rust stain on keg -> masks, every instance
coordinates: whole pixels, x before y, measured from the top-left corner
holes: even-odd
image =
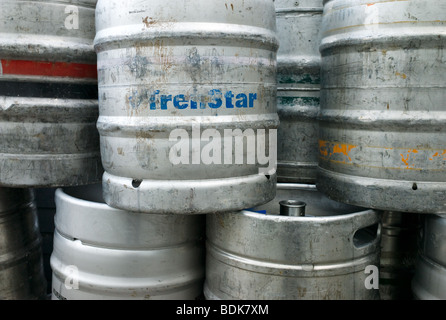
[[[234,6],[231,2],[230,6],[232,11],[234,11]],[[227,2],[226,4],[225,2],[225,6],[228,11],[229,9]]]
[[[307,292],[307,288],[303,288],[299,287],[297,288],[298,296],[301,298],[305,296]]]
[[[407,75],[403,73],[396,72],[395,75],[400,77],[404,79],[408,78],[407,77]]]
[[[158,69],[153,75],[158,76],[158,80],[156,82],[160,81],[161,82],[168,82],[169,74],[170,69],[175,65],[172,59],[173,55],[173,47],[165,45],[163,40],[155,40],[153,47],[153,59]]]
[[[124,155],[123,148],[119,148],[121,147],[117,148],[117,153],[120,155]]]
[[[218,219],[217,219],[220,226],[223,228],[225,227],[224,222],[222,218],[223,217],[218,217]]]
[[[162,132],[159,130],[151,130],[150,132],[146,131],[138,131],[135,133],[135,137],[138,139],[152,139],[153,137],[153,133],[156,132]]]
[[[148,17],[143,18],[143,20],[142,20],[146,27],[148,28],[152,25],[156,23],[156,21],[151,18],[147,16]],[[150,18],[150,22],[149,20]]]
[[[39,133],[32,136],[34,137],[42,140],[43,138],[44,140],[45,136],[43,133]]]

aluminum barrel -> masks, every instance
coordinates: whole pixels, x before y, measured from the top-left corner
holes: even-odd
[[[81,185],[100,181],[103,171],[100,158],[99,136],[96,126],[98,116],[96,56],[92,45],[95,33],[94,12],[96,1],[91,0],[87,1],[17,1],[5,0],[0,3],[0,19],[3,23],[0,32],[0,136],[0,185],[8,187],[49,187]]]
[[[321,115],[320,124],[318,189],[334,200],[380,210],[420,213],[446,213],[446,137],[444,130],[446,119],[445,105],[446,97],[445,83],[446,61],[442,51],[446,41],[446,3],[422,0],[394,1],[332,0],[325,3],[323,16],[321,42]]]
[[[318,120],[320,93],[320,66],[321,60],[319,49],[323,7],[322,0],[293,1],[289,0],[275,0],[277,32],[280,44],[277,56],[277,106],[280,122],[278,130],[278,161],[277,168],[278,182],[311,183],[316,183],[318,159],[318,139],[319,129]]]
[[[418,257],[415,267],[415,274],[412,283],[412,291],[415,299],[424,300],[446,300],[446,216],[433,214],[424,216],[423,223],[422,234],[420,238],[420,245]]]
[[[133,1],[99,0],[96,10],[96,32],[95,45],[98,58],[99,106],[99,129],[102,160],[105,171],[103,178],[105,202],[111,206],[121,209],[147,213],[180,214],[202,214],[238,210],[268,202],[274,197],[276,179],[277,129],[279,122],[276,105],[276,54],[277,46],[274,2],[265,0],[247,0],[230,4],[219,1],[199,0],[189,4],[182,1]]]
[[[47,283],[47,293],[51,296],[52,269],[51,271],[50,258],[53,251],[53,243],[55,226],[54,223],[54,218],[56,211],[56,205],[54,200],[56,188],[36,188],[34,189],[36,207],[40,233],[42,240],[42,248],[44,272]]]
[[[379,289],[380,216],[378,211],[351,206],[332,201],[317,191],[314,185],[277,184],[277,197],[266,205],[235,213],[224,213],[207,216],[207,238],[206,277],[204,291],[205,297],[210,300],[351,300],[372,300],[379,299]],[[282,201],[289,202],[295,201],[306,203],[304,216],[280,215]]]
[[[50,262],[53,271],[52,286],[52,300],[160,300],[192,300],[202,295],[204,276],[204,233],[205,227],[204,216],[164,215],[145,215],[111,208],[103,202],[101,184],[58,189],[55,196],[56,206],[54,244]]]
[[[381,218],[382,227],[381,236],[380,271],[380,276],[379,287],[381,300],[409,300],[413,299],[411,284],[415,270],[415,265],[418,253],[418,238],[422,228],[420,214],[383,211]]]
[[[0,300],[42,300],[46,299],[47,283],[44,274],[44,270],[42,256],[42,245],[33,193],[31,189],[7,188],[2,187],[0,190]]]

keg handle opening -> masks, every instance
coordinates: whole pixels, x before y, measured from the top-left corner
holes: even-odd
[[[296,200],[283,200],[279,202],[280,206],[280,215],[283,216],[291,216],[296,217],[301,216],[305,216],[306,203],[302,201]]]
[[[374,244],[378,238],[380,238],[381,229],[381,225],[380,223],[376,223],[371,225],[363,227],[355,231],[353,235],[353,244],[355,248],[359,249]]]

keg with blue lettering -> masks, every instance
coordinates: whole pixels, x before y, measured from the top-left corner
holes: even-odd
[[[115,209],[103,203],[101,183],[86,186],[70,187],[56,190],[55,196],[56,208],[53,250],[50,261],[53,273],[52,282],[52,300],[193,300],[202,296],[204,278],[205,248],[204,243],[205,215],[149,215]]]
[[[40,234],[36,208],[33,191],[30,189],[0,187],[0,300],[46,300],[47,283],[45,278],[42,254],[42,239]]]
[[[277,58],[277,107],[280,120],[278,131],[278,162],[277,166],[278,182],[315,183],[317,174],[318,156],[318,120],[320,92],[320,66],[321,60],[319,50],[323,5],[321,0],[307,0],[303,1],[285,0],[275,0],[276,11],[277,33],[280,43]]]
[[[99,117],[97,126],[99,130],[102,160],[105,171],[103,178],[105,202],[115,208],[147,213],[182,214],[201,214],[244,209],[270,201],[275,195],[277,148],[277,127],[279,123],[276,107],[276,54],[278,45],[274,4],[272,0],[252,0],[225,2],[215,0],[177,1],[137,1],[99,0],[96,9],[96,32],[95,44],[98,60],[99,102]]]
[[[325,1],[322,25],[321,56],[321,110],[319,142],[319,173],[317,181],[318,189],[334,200],[365,207],[391,211],[417,213],[446,214],[446,136],[444,132],[446,121],[446,58],[442,52],[446,42],[446,2],[425,0],[389,1],[343,0]]]
[[[315,185],[291,184],[278,183],[276,198],[267,204],[247,210],[231,213],[219,213],[207,216],[206,240],[206,277],[204,291],[206,299],[215,300],[371,300],[379,299],[379,263],[381,230],[380,215],[378,211],[352,206],[332,201],[316,190]]]
[[[10,187],[50,187],[86,184],[100,181],[103,171],[100,158],[99,137],[96,126],[98,115],[96,57],[93,46],[95,31],[94,17],[96,0],[30,1],[3,0],[0,4],[0,20],[2,24],[0,32],[0,136],[0,185]]]
[[[415,299],[424,300],[446,300],[446,215],[427,214],[423,216],[423,223],[420,237],[418,257],[415,266],[415,273],[412,282],[412,291]]]

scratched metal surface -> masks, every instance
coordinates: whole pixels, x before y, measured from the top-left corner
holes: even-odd
[[[0,190],[0,300],[42,300],[46,299],[46,291],[47,285],[44,272],[42,253],[42,241],[39,230],[36,207],[34,201],[34,192],[30,189],[8,188],[1,187]]]
[[[446,137],[444,129],[446,119],[445,100],[446,96],[445,83],[446,61],[443,50],[446,39],[446,3],[420,0],[394,1],[359,1],[333,0],[325,2],[322,26],[322,40],[320,49],[322,56],[321,113],[319,149],[319,169],[317,185],[321,192],[338,201],[378,209],[405,212],[428,213],[446,213]]]
[[[86,184],[100,181],[103,171],[100,158],[99,137],[96,127],[98,112],[96,75],[85,76],[82,68],[87,66],[89,73],[95,73],[96,57],[93,46],[95,32],[94,21],[95,0],[83,1],[66,1],[1,1],[0,8],[0,134],[0,185],[11,187],[51,187]],[[69,21],[70,6],[75,6],[79,20],[78,26],[67,30],[67,18]]]
[[[277,56],[277,107],[280,120],[280,125],[278,129],[278,182],[315,183],[317,170],[318,156],[318,120],[320,92],[320,55],[319,51],[320,39],[320,31],[323,7],[322,0],[312,1],[275,0],[277,31],[280,44]]]
[[[266,205],[236,213],[224,213],[207,216],[206,225],[207,240],[206,245],[206,277],[204,289],[205,297],[210,300],[324,300],[368,300],[379,299],[379,290],[366,288],[364,284],[367,276],[364,269],[369,265],[379,266],[380,240],[381,236],[380,215],[378,211],[361,208],[339,203],[328,199],[318,192],[314,185],[288,184],[278,183],[276,198]],[[301,200],[308,204],[305,217],[279,216],[279,200]],[[369,233],[365,228],[375,226],[377,231]],[[252,212],[266,209],[266,213]]]
[[[267,202],[274,197],[275,170],[269,175],[259,175],[260,164],[256,159],[252,165],[245,160],[241,163],[218,161],[206,164],[200,159],[186,163],[173,164],[169,157],[172,149],[177,143],[177,138],[172,141],[170,135],[174,129],[183,129],[189,140],[187,146],[204,151],[208,142],[194,135],[192,125],[199,126],[200,134],[208,129],[216,129],[221,136],[212,142],[224,146],[223,130],[266,130],[268,140],[269,130],[277,128],[279,122],[276,107],[276,56],[277,46],[274,4],[269,0],[253,0],[228,2],[200,0],[191,5],[180,1],[153,1],[149,2],[129,1],[124,6],[121,1],[98,1],[97,12],[97,31],[95,46],[98,57],[99,83],[99,113],[98,128],[100,133],[101,152],[105,173],[103,179],[105,200],[111,207],[147,213],[162,213],[197,214],[237,210]],[[234,154],[235,143],[228,148]],[[245,159],[249,152],[243,152]]]
[[[56,206],[54,248],[50,261],[53,272],[52,289],[52,299],[83,300],[166,300],[193,300],[202,294],[204,275],[204,241],[205,217],[201,215],[147,215],[111,208],[102,200],[102,184],[58,189],[55,196]],[[73,279],[78,285],[76,290],[65,287],[66,279]],[[69,268],[76,265],[76,270]]]

